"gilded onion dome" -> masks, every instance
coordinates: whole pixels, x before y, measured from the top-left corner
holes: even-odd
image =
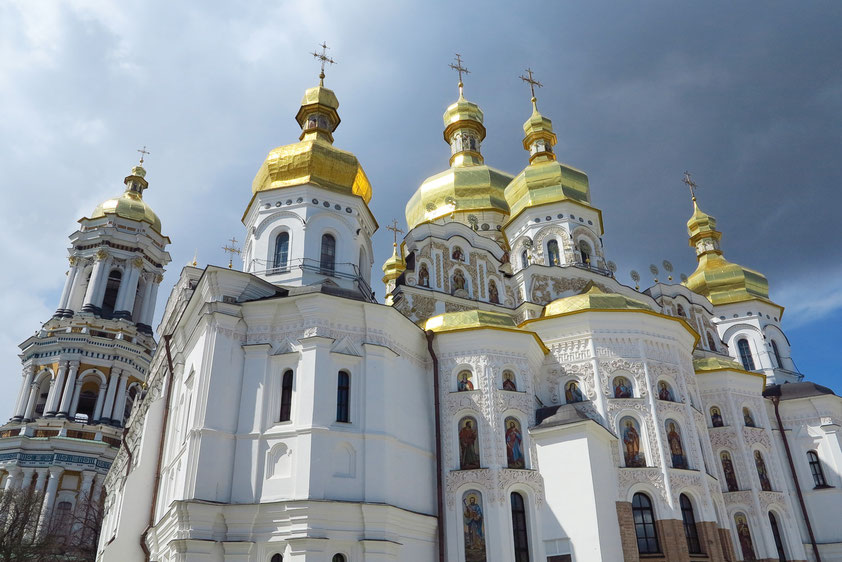
[[[142,198],[143,191],[148,187],[148,183],[145,179],[146,171],[141,165],[132,167],[130,175],[123,179],[127,190],[121,195],[104,201],[95,208],[90,218],[94,219],[103,217],[112,214],[122,218],[148,223],[156,232],[161,233],[161,221],[151,208]]]
[[[426,179],[406,204],[406,220],[410,229],[424,223],[450,216],[475,224],[479,222],[499,225],[510,211],[503,192],[511,179],[511,175],[485,165],[481,150],[481,143],[487,134],[483,122],[483,112],[476,104],[465,99],[460,81],[458,100],[447,108],[443,116],[445,141],[451,146],[450,168]],[[470,215],[482,217],[472,222]]]
[[[338,113],[339,102],[334,92],[324,87],[323,75],[319,85],[306,91],[295,118],[302,130],[298,143],[282,146],[271,150],[255,176],[252,187],[253,193],[307,184],[313,184],[333,192],[360,196],[367,204],[372,196],[372,187],[358,160],[352,153],[341,150],[333,146],[333,133],[341,122]]]
[[[768,280],[761,273],[728,261],[724,257],[719,245],[722,234],[716,228],[716,219],[701,210],[693,196],[694,212],[687,224],[690,245],[696,248],[698,267],[683,284],[692,291],[704,296],[715,305],[721,305],[757,299],[769,302]]]
[[[624,311],[631,310],[653,311],[651,307],[644,302],[621,294],[603,291],[591,281],[580,294],[570,296],[557,299],[547,304],[544,308],[542,316],[548,317],[590,310]]]
[[[537,99],[532,97],[532,114],[523,126],[524,132],[523,146],[530,154],[529,165],[514,178],[505,190],[505,196],[513,219],[526,208],[566,200],[572,200],[583,205],[590,207],[590,195],[587,175],[582,171],[558,162],[553,150],[558,138],[553,131],[551,120],[540,113],[537,108]]]
[[[398,247],[397,243],[393,243],[393,255],[383,263],[382,269],[384,273],[384,277],[382,279],[383,283],[388,283],[388,282],[398,278],[406,269],[406,263],[403,254],[403,248]]]

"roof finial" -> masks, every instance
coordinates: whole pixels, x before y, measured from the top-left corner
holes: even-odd
[[[533,72],[530,67],[525,70],[529,77],[522,76],[524,75],[519,76],[520,79],[528,83],[529,83],[531,91],[531,100],[533,104],[537,107],[536,103],[537,99],[535,95],[535,87],[543,87],[543,85],[533,77]]]
[[[238,241],[233,236],[229,241],[230,245],[226,244],[222,248],[224,252],[229,254],[229,261],[228,268],[232,270],[233,264],[233,256],[241,254],[241,249],[237,245]]]
[[[320,46],[322,50],[321,54],[315,51],[310,53],[315,58],[321,61],[321,69],[319,77],[320,79],[320,86],[324,86],[323,81],[325,77],[325,63],[332,64],[336,64],[336,61],[330,57],[327,56],[326,53],[329,48],[324,41]]]
[[[150,152],[146,150],[146,145],[144,145],[142,149],[137,149],[137,152],[141,153],[139,164],[142,166],[144,162],[144,156],[150,154]]]
[[[459,81],[458,85],[460,94],[460,98],[462,95],[463,84],[462,75],[463,73],[467,74],[471,73],[467,68],[462,65],[461,55],[455,52],[456,64],[450,63],[449,66],[452,69],[457,71],[459,76]]]
[[[398,227],[398,223],[397,219],[393,219],[393,223],[387,226],[386,225],[386,229],[392,231],[394,235],[394,246],[397,247],[397,239],[398,233],[404,233],[404,231]]]
[[[692,200],[695,204],[696,201],[695,190],[697,188],[697,184],[693,180],[690,173],[687,171],[685,171],[683,181],[689,188]]]

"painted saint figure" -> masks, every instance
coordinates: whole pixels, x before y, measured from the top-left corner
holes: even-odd
[[[637,426],[637,421],[630,417],[626,417],[621,422],[625,467],[646,467],[645,459],[640,452],[640,435]]]
[[[584,397],[576,381],[571,381],[566,384],[565,389],[565,400],[568,404],[580,402],[584,401]]]
[[[516,418],[510,417],[505,420],[506,429],[505,436],[507,455],[507,463],[509,468],[521,469],[525,467],[525,462],[523,450],[523,440],[519,421]]]
[[[718,407],[712,407],[710,411],[711,417],[712,427],[724,427],[724,422],[721,413]]]
[[[756,427],[755,422],[752,415],[750,410],[746,407],[743,408],[744,423],[746,427]]]
[[[723,471],[729,493],[730,492],[738,491],[739,489],[733,464],[730,454],[726,451],[723,451],[720,455]]]
[[[515,374],[507,370],[503,372],[503,376],[502,389],[509,391],[517,391],[517,388],[515,380],[514,375]]]
[[[476,428],[476,421],[470,417],[465,417],[460,421],[459,428],[460,464],[460,469],[465,470],[476,469],[480,468],[480,462],[478,438],[478,434]]]
[[[429,287],[429,273],[427,265],[423,262],[420,266],[419,271],[418,282],[419,286],[425,287]]]
[[[764,459],[759,451],[755,450],[754,453],[754,459],[759,480],[760,480],[762,490],[767,491],[772,491],[771,483],[769,478]]]
[[[686,469],[688,468],[686,456],[683,449],[679,432],[675,422],[669,419],[667,422],[668,431],[667,438],[671,455],[672,463],[673,468]]]
[[[742,513],[738,512],[735,516],[735,520],[738,538],[744,560],[749,561],[756,560],[756,557],[753,546],[750,530],[748,526],[746,516]]]
[[[499,295],[498,291],[497,286],[494,280],[489,280],[489,302],[495,304],[499,304]]]
[[[631,385],[629,381],[626,377],[621,376],[614,378],[614,398],[632,398],[632,389]]]
[[[461,270],[457,269],[453,275],[452,280],[452,290],[455,294],[456,291],[465,291],[465,277]]]
[[[466,562],[486,562],[486,553],[484,533],[484,517],[481,497],[479,492],[471,490],[467,492],[463,495],[463,527],[465,551],[465,558]]]
[[[658,384],[658,396],[660,400],[669,401],[675,401],[672,391],[666,382],[660,381]]]
[[[471,373],[466,370],[465,371],[461,371],[457,377],[457,390],[461,392],[462,391],[467,391],[474,390],[474,386],[471,380]]]
[[[459,246],[455,246],[452,252],[452,259],[460,261],[464,261],[464,255],[461,248]]]

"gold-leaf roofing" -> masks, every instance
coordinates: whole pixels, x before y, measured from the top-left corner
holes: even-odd
[[[726,370],[745,371],[744,367],[739,363],[728,358],[720,357],[704,357],[702,358],[694,358],[693,361],[694,371],[699,372]]]
[[[505,189],[504,194],[513,217],[520,213],[523,209],[534,206],[566,200],[572,200],[590,207],[590,196],[588,178],[584,172],[554,160],[549,161],[535,161],[529,165],[514,178]]]
[[[122,218],[148,223],[156,232],[161,233],[161,222],[158,216],[142,198],[142,189],[132,187],[132,184],[142,184],[142,188],[146,187],[148,182],[144,179],[146,172],[141,166],[134,166],[130,175],[125,178],[127,188],[124,193],[116,197],[105,200],[96,207],[90,217],[92,219],[100,218],[110,214],[113,214]]]
[[[432,317],[426,320],[422,326],[424,330],[439,333],[484,329],[491,329],[522,333],[533,336],[546,355],[549,351],[539,337],[533,332],[518,327],[511,316],[503,313],[475,309],[471,310],[446,313]]]
[[[616,293],[606,293],[590,281],[581,294],[575,295],[554,300],[545,306],[541,316],[548,317],[586,310],[610,310],[614,311],[635,310],[653,311],[651,307],[642,301]]]
[[[707,298],[714,305],[723,305],[757,299],[771,303],[769,297],[768,280],[761,273],[731,262],[725,259],[718,244],[722,234],[716,229],[716,219],[699,208],[694,199],[694,212],[687,224],[688,232],[690,236],[690,245],[704,250],[698,254],[698,267],[684,283],[687,288]]]
[[[400,276],[406,269],[406,263],[403,254],[403,246],[399,247],[396,242],[393,246],[393,255],[384,262],[382,269],[384,273],[383,282],[385,283]]]

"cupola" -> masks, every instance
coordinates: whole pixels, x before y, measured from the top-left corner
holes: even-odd
[[[140,164],[131,168],[131,173],[123,180],[127,188],[122,195],[105,200],[96,207],[89,219],[96,219],[112,214],[122,218],[148,223],[157,233],[161,234],[161,221],[151,208],[142,198],[143,191],[149,186],[145,177],[146,171]]]

